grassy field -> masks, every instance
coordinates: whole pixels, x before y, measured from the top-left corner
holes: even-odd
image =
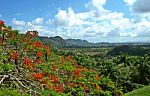
[[[142,88],[136,90],[128,93],[124,95],[127,96],[150,96],[150,85],[148,86],[146,86]]]

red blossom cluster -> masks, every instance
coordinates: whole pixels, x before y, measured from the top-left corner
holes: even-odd
[[[45,45],[45,48],[47,51],[50,50],[48,45]]]
[[[36,55],[36,57],[42,57],[43,55],[43,53],[41,52],[37,52]]]
[[[42,48],[42,46],[43,46],[41,42],[37,41],[35,41],[33,45],[35,49],[36,48]]]
[[[47,85],[47,88],[51,89],[57,92],[63,92],[64,90],[64,88],[62,84],[57,84],[59,85],[54,85],[50,87],[50,86]]]
[[[30,68],[31,66],[32,68],[32,63],[30,59],[28,58],[30,57],[24,57],[22,63],[23,65]]]
[[[18,56],[20,56],[16,53],[18,52],[12,52],[10,56],[10,60],[18,60]]]
[[[43,73],[33,73],[32,75],[34,79],[39,81],[43,80],[44,76]]]
[[[6,23],[2,20],[0,20],[0,25],[4,25]]]
[[[64,90],[63,85],[62,84],[58,84],[58,86],[56,90],[54,91],[59,92],[63,92]]]
[[[82,75],[81,74],[81,72],[82,70],[78,68],[78,69],[73,70],[73,75],[78,76]]]
[[[55,84],[59,82],[59,78],[56,76],[52,75],[49,77],[52,82],[52,84]]]

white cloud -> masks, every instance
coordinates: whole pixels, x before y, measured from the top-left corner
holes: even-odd
[[[57,27],[58,26],[74,26],[82,24],[82,20],[78,18],[77,17],[72,9],[73,8],[68,8],[68,12],[65,10],[59,10],[58,14],[56,15],[55,16],[55,21],[54,21]]]
[[[40,36],[51,36],[55,33],[53,32],[52,32],[50,28],[46,26],[43,25],[43,18],[36,18],[35,20],[31,21],[26,21],[18,20],[15,18],[13,18],[12,21],[12,23],[16,29],[21,31],[21,33],[25,33],[27,31],[31,31],[35,30],[38,31]]]
[[[57,34],[59,34],[64,37],[73,38],[82,38],[90,40],[88,39],[90,38],[105,38],[109,37],[109,38],[113,37],[122,38],[130,38],[130,39],[134,37],[135,38],[146,36],[150,36],[150,16],[148,15],[140,15],[142,16],[137,15],[137,17],[134,13],[134,16],[138,18],[136,18],[126,18],[122,12],[113,12],[104,8],[103,6],[105,5],[107,1],[105,0],[91,0],[90,2],[86,4],[87,9],[88,8],[91,8],[88,12],[76,13],[72,10],[74,9],[67,9],[72,11],[71,12],[67,12],[66,10],[59,10],[57,15],[55,17],[55,22],[58,27]],[[135,0],[124,0],[130,8],[134,5],[135,2],[138,2]],[[70,14],[70,13],[72,12],[73,15],[71,16],[67,15]],[[80,23],[74,23],[78,21],[80,21]],[[76,19],[71,19],[73,17]]]
[[[91,40],[95,42],[99,42],[101,40],[105,40],[107,39],[111,41],[113,40],[109,38],[119,38],[115,41],[120,42],[117,40],[121,40],[120,38],[128,39],[130,42],[130,39],[133,40],[133,38],[146,37],[150,37],[150,16],[148,15],[135,15],[134,13],[135,18],[128,18],[124,16],[124,13],[120,12],[113,12],[110,10],[105,9],[103,6],[106,4],[107,0],[91,0],[90,2],[86,4],[86,7],[90,9],[86,12],[84,12],[76,13],[71,7],[66,10],[59,9],[57,14],[55,15],[54,19],[50,19],[46,20],[43,18],[36,18],[35,20],[31,21],[20,21],[15,19],[11,21],[25,22],[23,23],[26,24],[26,27],[22,26],[24,27],[19,26],[18,28],[22,28],[25,30],[36,30],[40,32],[40,35],[45,36],[53,36],[58,35],[63,37],[64,38],[80,38],[88,40]],[[130,8],[135,4],[135,0],[124,0],[128,5]],[[20,23],[12,23],[16,25],[16,26],[21,25]]]
[[[31,22],[36,25],[38,24],[42,24],[44,19],[45,18],[37,18],[33,21]]]
[[[132,6],[136,0],[124,0],[124,1],[127,5]]]
[[[58,16],[59,13],[64,14],[63,16],[59,15],[60,19],[56,18],[55,22],[58,21],[60,22],[56,25],[59,27],[59,31],[57,31],[57,33],[64,34],[63,36],[67,34],[67,37],[74,38],[81,37],[79,38],[96,37],[106,37],[112,35],[113,37],[115,33],[115,36],[129,36],[127,32],[124,31],[129,30],[132,23],[132,21],[127,18],[124,18],[124,14],[120,12],[114,12],[108,11],[100,14],[99,16],[95,17],[95,15],[94,11],[85,12],[81,13],[75,13],[72,9],[73,13],[73,16],[76,17],[76,20],[80,20],[83,21],[79,24],[77,24],[81,26],[77,26],[76,24],[72,24],[72,26],[68,26],[71,21],[69,23],[68,20],[72,20],[71,17],[67,16],[67,14],[65,10],[61,11],[61,12],[59,11],[57,15],[54,17]]]
[[[91,0],[88,4],[84,5],[91,10],[101,11],[105,11],[104,7],[103,9],[103,4],[104,6],[107,0]]]
[[[54,23],[54,20],[52,19],[48,19],[46,22],[47,25],[50,25]]]
[[[146,37],[150,37],[150,21],[147,20],[147,19],[143,19],[139,22],[134,24],[134,32],[135,30],[134,35],[135,33],[137,37],[144,37],[142,38]]]
[[[13,25],[18,26],[26,26],[26,22],[21,20],[16,20],[18,19],[14,18],[12,20]]]

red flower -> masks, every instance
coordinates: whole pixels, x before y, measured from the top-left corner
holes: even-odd
[[[18,59],[18,55],[17,52],[12,52],[10,58],[10,60],[17,60]]]
[[[2,20],[0,20],[0,25],[4,25],[5,22]]]
[[[43,55],[43,53],[41,52],[37,52],[36,57],[42,57]]]
[[[52,83],[55,84],[59,82],[59,78],[57,76],[53,76],[53,75],[49,77],[50,79],[51,81],[52,79]]]
[[[57,92],[63,92],[64,90],[63,86],[64,85],[60,84],[59,83]]]
[[[49,79],[50,77],[50,80],[53,80],[54,76],[52,75],[50,75]]]
[[[59,82],[59,78],[57,77],[54,78],[52,83],[55,84]]]
[[[24,57],[23,60],[22,64],[26,66],[27,67],[31,67],[32,66],[32,62],[31,61],[28,57]]]
[[[73,74],[77,76],[80,76],[81,74],[81,69],[75,69],[74,71],[73,69]]]
[[[44,77],[43,73],[35,73],[31,75],[33,76],[35,80],[39,80],[39,81],[43,79]]]
[[[42,43],[37,41],[34,42],[34,47],[42,48]]]
[[[47,45],[45,45],[45,49],[48,50],[49,50],[49,46]]]
[[[45,49],[48,55],[50,55],[50,51],[51,51],[48,45],[45,45]]]

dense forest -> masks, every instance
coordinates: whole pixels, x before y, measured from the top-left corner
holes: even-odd
[[[5,22],[1,20],[0,23],[0,91],[0,96],[124,96],[124,94],[130,92],[134,90],[150,84],[150,49],[147,45],[133,46],[126,45],[120,46],[113,46],[109,47],[105,46],[96,48],[60,48],[51,44],[47,44],[41,40],[41,36],[40,38],[37,31],[29,31],[25,34],[20,34],[18,30],[15,30],[10,26],[5,25]],[[63,43],[64,41],[59,36],[59,40]],[[56,37],[52,39],[55,41]],[[85,40],[81,42],[86,42]]]

